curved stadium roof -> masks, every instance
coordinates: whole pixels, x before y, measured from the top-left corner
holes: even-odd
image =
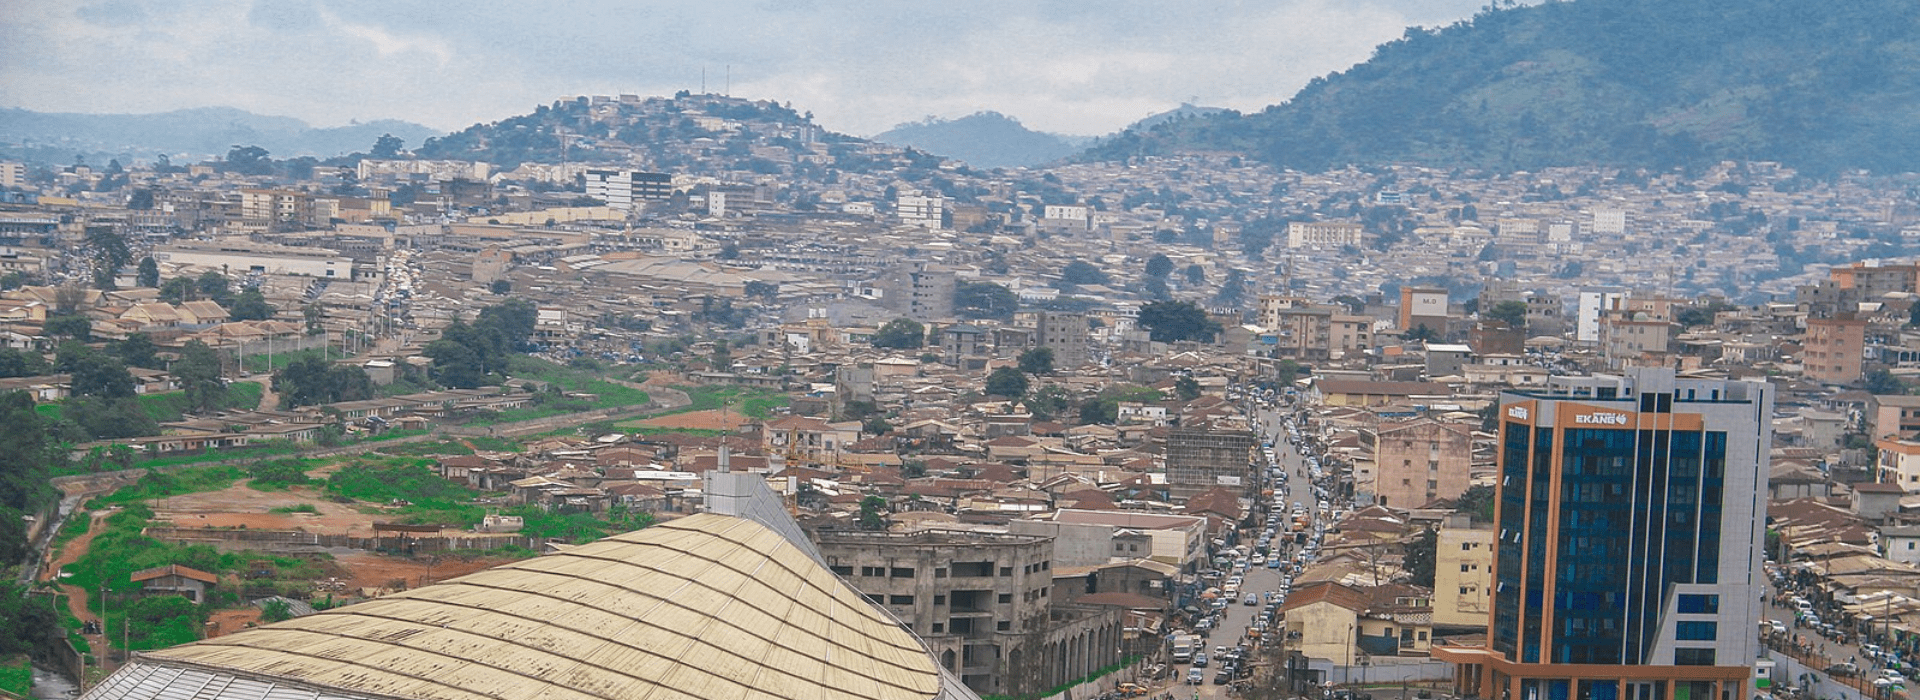
[[[918,640],[783,535],[750,519],[704,513],[419,589],[243,632],[147,653],[87,693],[86,700],[321,698],[404,698],[424,700],[786,698],[829,700],[911,700],[972,695],[956,691]]]

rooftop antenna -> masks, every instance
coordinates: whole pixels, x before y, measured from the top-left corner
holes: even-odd
[[[730,92],[731,78],[731,68],[730,64],[726,64],[725,69],[725,90],[724,95],[730,98],[731,94]]]
[[[700,90],[701,94],[706,94],[706,69],[702,66],[701,73],[701,77]]]

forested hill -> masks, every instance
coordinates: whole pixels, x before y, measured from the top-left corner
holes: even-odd
[[[1312,82],[1290,100],[1254,114],[1225,113],[1150,127],[1106,141],[1081,157],[1104,159],[1191,149],[1238,150],[1282,166],[1313,170],[1353,163],[1409,162],[1506,170],[1589,164],[1649,167],[1696,165],[1726,159],[1774,160],[1816,175],[1858,167],[1880,172],[1920,171],[1920,3],[1902,0],[1819,3],[1802,0],[1572,0],[1485,10],[1474,18],[1439,30],[1409,29],[1404,38],[1379,46],[1371,60]]]

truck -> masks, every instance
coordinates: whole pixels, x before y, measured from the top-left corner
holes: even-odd
[[[1191,662],[1196,651],[1201,648],[1201,638],[1197,635],[1187,634],[1173,635],[1170,640],[1171,658],[1174,663],[1187,663]]]

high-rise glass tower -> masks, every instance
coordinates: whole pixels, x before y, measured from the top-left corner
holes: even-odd
[[[1759,649],[1764,502],[1771,435],[1772,388],[1765,383],[1677,378],[1671,370],[1650,369],[1619,376],[1556,378],[1540,393],[1506,393],[1501,399],[1493,602],[1486,647],[1434,646],[1435,657],[1461,665],[1456,679],[1461,693],[1506,700],[1729,700],[1739,697]]]

